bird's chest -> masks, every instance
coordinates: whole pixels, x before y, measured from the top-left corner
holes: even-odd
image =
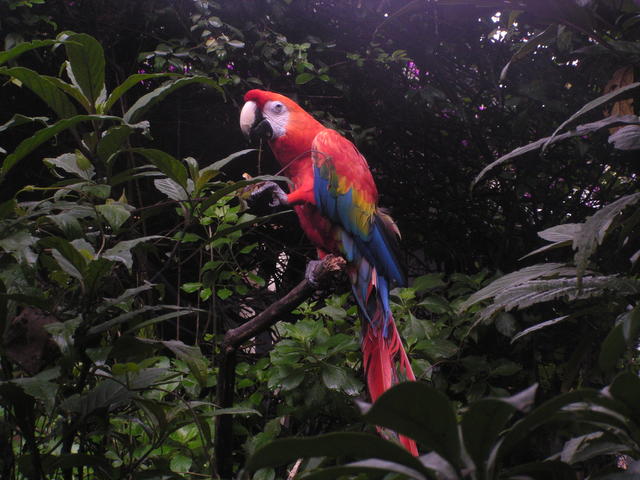
[[[320,213],[316,207],[308,204],[295,206],[295,210],[300,220],[301,227],[311,242],[318,248],[328,253],[340,254],[339,235],[340,237],[340,228],[334,224]]]

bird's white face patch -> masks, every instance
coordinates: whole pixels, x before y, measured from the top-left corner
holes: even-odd
[[[277,100],[265,102],[262,114],[264,118],[268,120],[273,132],[273,138],[277,138],[285,134],[289,116],[289,112],[286,106],[281,102]]]

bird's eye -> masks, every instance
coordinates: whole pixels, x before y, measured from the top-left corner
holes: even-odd
[[[273,105],[272,109],[274,112],[274,113],[278,114],[282,112],[284,108],[284,105],[281,103],[277,103]]]

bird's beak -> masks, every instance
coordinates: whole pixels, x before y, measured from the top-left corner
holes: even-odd
[[[240,127],[243,133],[252,143],[256,143],[260,139],[271,139],[273,135],[273,131],[267,119],[263,117],[255,102],[251,101],[247,101],[243,107],[240,114]]]

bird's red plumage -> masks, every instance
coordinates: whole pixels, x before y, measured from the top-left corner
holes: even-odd
[[[280,101],[287,107],[288,119],[284,134],[273,139],[269,143],[276,158],[283,168],[284,173],[293,181],[293,187],[288,197],[289,204],[293,204],[303,230],[317,248],[320,256],[330,253],[345,255],[345,241],[359,236],[366,244],[377,220],[388,235],[394,236],[398,231],[389,216],[377,210],[378,193],[367,162],[353,144],[337,132],[323,126],[291,99],[277,93],[251,89],[244,97],[246,102],[254,102],[262,112],[270,101]],[[378,264],[380,258],[371,258],[358,250],[356,258],[346,266],[360,307],[363,325],[362,352],[369,391],[373,401],[394,384],[404,380],[416,380],[390,312],[377,292],[380,287],[381,277],[387,266]],[[352,224],[347,225],[328,217],[318,204],[314,191],[314,182],[317,177],[314,173],[314,160],[317,164],[326,161],[330,162],[339,193],[352,195],[353,209],[347,212]],[[418,455],[415,441],[399,435],[400,440],[411,453]],[[365,272],[368,276],[364,294],[359,287]]]

